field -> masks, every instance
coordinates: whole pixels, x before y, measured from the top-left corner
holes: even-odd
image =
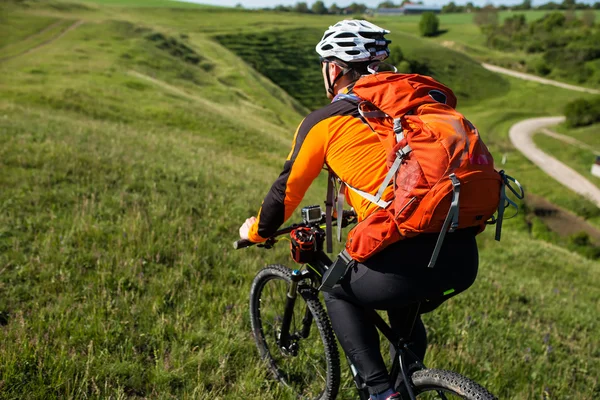
[[[260,36],[273,31],[286,40],[303,28],[313,36],[337,18],[196,7],[159,1],[143,8],[134,2],[1,2],[0,13],[11,25],[0,24],[0,223],[0,399],[108,398],[291,399],[291,394],[269,379],[256,353],[248,321],[248,291],[254,275],[265,263],[291,263],[285,244],[272,251],[257,249],[233,252],[231,245],[243,220],[256,212],[288,153],[294,129],[308,111],[312,91],[289,93],[284,90],[290,71],[265,77],[260,65],[250,67],[257,54],[241,54],[226,38],[237,32],[241,43],[255,43]],[[453,369],[481,382],[503,399],[596,399],[600,394],[600,326],[600,263],[542,238],[551,234],[540,220],[527,213],[506,223],[503,242],[495,244],[489,231],[480,237],[481,270],[474,288],[425,317],[430,343],[426,363],[433,367]],[[512,123],[531,116],[561,114],[563,103],[581,94],[495,76],[454,51],[398,33],[393,38],[408,59],[424,65],[435,76],[456,88],[462,111],[476,124],[498,160],[506,156],[506,169],[522,181],[527,189],[600,225],[600,211],[584,200],[554,184],[507,143],[507,130]],[[303,204],[320,204],[324,197],[325,179],[318,179]],[[284,61],[303,60],[302,69],[318,67],[304,47]],[[340,400],[355,398],[347,372]],[[52,25],[68,21],[72,30],[53,30]]]
[[[591,174],[591,167],[594,162],[597,155],[600,155],[600,143],[597,138],[599,126],[595,125],[589,127],[570,130],[565,127],[561,127],[560,131],[563,131],[569,137],[576,139],[578,142],[565,144],[565,142],[556,138],[541,134],[534,137],[536,145],[547,153],[552,155],[561,161],[574,169],[598,186],[600,186],[600,178]]]
[[[523,51],[502,52],[486,46],[486,37],[473,22],[474,13],[462,13],[458,14],[439,14],[441,34],[429,40],[444,46],[468,55],[481,62],[487,62],[492,64],[525,72],[529,72],[526,64],[533,64],[540,59],[540,54],[529,54]],[[382,16],[374,15],[373,22],[387,27],[394,32],[403,32],[415,36],[419,35],[419,24],[420,16]],[[516,15],[524,15],[528,22],[536,21],[552,11],[532,10],[528,11],[501,11],[497,13],[500,24],[507,18]],[[551,74],[549,78],[576,84],[579,84],[573,77]],[[597,62],[589,62],[587,66],[594,70],[599,70]],[[600,20],[600,11],[595,11],[596,21]],[[591,84],[591,86],[598,88],[598,84]],[[577,11],[577,15],[581,16],[581,11]]]

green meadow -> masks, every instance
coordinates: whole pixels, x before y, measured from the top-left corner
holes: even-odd
[[[563,126],[558,127],[557,132],[564,132],[565,135],[576,140],[575,142],[566,142],[557,138],[541,134],[534,135],[534,140],[537,146],[547,153],[552,155],[578,172],[600,187],[600,178],[591,174],[591,168],[595,161],[597,155],[600,155],[600,142],[598,139],[598,131],[600,127],[598,124],[578,129],[569,129]]]
[[[314,45],[323,30],[339,18],[228,9],[156,0],[62,2],[29,0],[0,2],[0,307],[0,399],[130,398],[169,399],[292,399],[292,394],[270,379],[253,343],[248,314],[248,293],[253,277],[262,266],[271,263],[291,264],[285,243],[268,252],[257,248],[234,252],[231,245],[243,220],[256,212],[289,151],[296,126],[308,112],[324,102]],[[502,242],[494,243],[491,230],[480,236],[480,274],[474,287],[424,318],[429,332],[429,349],[425,362],[431,367],[452,369],[480,382],[502,399],[596,399],[600,394],[600,264],[585,252],[555,244],[541,220],[528,209],[506,223]],[[392,38],[410,64],[451,86],[459,96],[459,107],[478,127],[498,162],[525,185],[525,189],[600,226],[599,208],[554,183],[511,146],[506,135],[511,124],[529,117],[561,114],[563,104],[583,94],[494,75],[461,53],[395,29]],[[325,195],[325,176],[318,178],[302,204],[321,204]],[[339,399],[357,398],[347,370]]]
[[[539,65],[544,63],[542,53],[529,53],[522,50],[502,51],[486,46],[487,37],[474,22],[475,13],[460,13],[458,14],[442,14],[438,16],[440,21],[440,34],[428,40],[468,55],[481,62],[486,62],[503,67],[536,74]],[[405,16],[380,16],[376,14],[372,18],[374,22],[385,26],[394,31],[399,31],[415,36],[419,36],[419,26],[420,16],[415,15]],[[526,11],[498,11],[498,21],[500,25],[508,18],[519,15],[523,15],[529,24],[552,12],[551,10],[530,10]],[[555,71],[546,77],[575,84],[581,84],[581,82],[573,72],[569,73],[564,71]],[[598,73],[598,63],[596,59],[585,63],[591,74]],[[597,79],[593,79],[582,86],[599,87]],[[600,18],[600,11],[594,10],[596,23]],[[583,12],[578,10],[575,14],[580,19]],[[591,33],[586,31],[582,35],[588,35]]]

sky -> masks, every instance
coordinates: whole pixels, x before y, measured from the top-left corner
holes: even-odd
[[[295,5],[299,0],[185,0],[206,4],[210,4],[233,7],[240,2],[246,8],[253,8],[272,7],[276,5]],[[334,3],[341,7],[346,6],[354,2],[365,4],[369,7],[375,7],[385,0],[323,0],[327,7]],[[497,5],[503,4],[508,5],[512,5],[522,3],[522,0],[472,0],[475,5],[482,6],[489,3]],[[424,4],[435,6],[443,6],[452,0],[423,0]],[[544,4],[550,0],[533,0],[533,5]],[[470,0],[453,0],[457,4],[465,4]],[[309,6],[317,0],[301,0],[307,2]],[[563,0],[552,0],[559,3]],[[398,0],[393,0],[397,3],[401,2]],[[587,3],[590,1],[584,1]]]

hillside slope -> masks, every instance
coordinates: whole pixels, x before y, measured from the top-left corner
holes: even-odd
[[[294,129],[306,111],[297,101],[214,40],[215,15],[261,31],[265,24],[295,27],[304,22],[313,27],[326,20],[293,15],[275,21],[270,14],[184,7],[153,1],[153,7],[137,7],[134,0],[130,5],[109,6],[86,3],[39,2],[1,3],[0,14],[9,16],[17,34],[0,44],[27,51],[40,43],[27,40],[58,21],[81,22],[66,34],[47,30],[55,40],[0,63],[0,304],[0,398],[125,398],[292,399],[285,389],[269,380],[258,359],[249,328],[247,296],[254,273],[266,263],[290,263],[285,244],[269,252],[258,249],[236,252],[230,248],[242,220],[256,212],[269,185],[277,176],[290,147]],[[502,399],[536,399],[547,393],[562,399],[594,399],[600,391],[599,360],[600,264],[532,238],[525,220],[508,222],[502,244],[493,243],[489,232],[480,237],[481,270],[475,287],[426,317],[431,342],[426,364],[464,373],[486,385]],[[492,126],[507,101],[522,109],[514,90],[504,99],[496,96],[469,106],[475,117]],[[303,204],[321,204],[325,190],[321,178]],[[500,127],[488,133],[496,149],[505,147]],[[340,400],[356,398],[350,382],[346,379]],[[534,103],[552,94],[543,91],[527,100]],[[507,107],[512,119],[521,115]]]

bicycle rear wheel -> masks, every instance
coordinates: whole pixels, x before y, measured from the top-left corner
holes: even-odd
[[[414,372],[411,378],[414,386],[415,394],[419,400],[431,400],[435,399],[452,400],[460,399],[469,400],[499,400],[483,387],[475,382],[454,372],[444,370],[430,369],[424,369]],[[440,391],[444,396],[439,395]]]
[[[333,400],[337,396],[340,379],[340,364],[336,341],[327,315],[317,296],[318,292],[308,285],[299,285],[298,292],[290,328],[291,344],[287,349],[280,349],[278,342],[288,290],[291,282],[291,270],[281,265],[270,265],[259,272],[253,282],[250,293],[250,316],[253,333],[259,353],[274,377],[294,391],[298,398],[316,400]],[[316,331],[312,325],[316,325]]]

